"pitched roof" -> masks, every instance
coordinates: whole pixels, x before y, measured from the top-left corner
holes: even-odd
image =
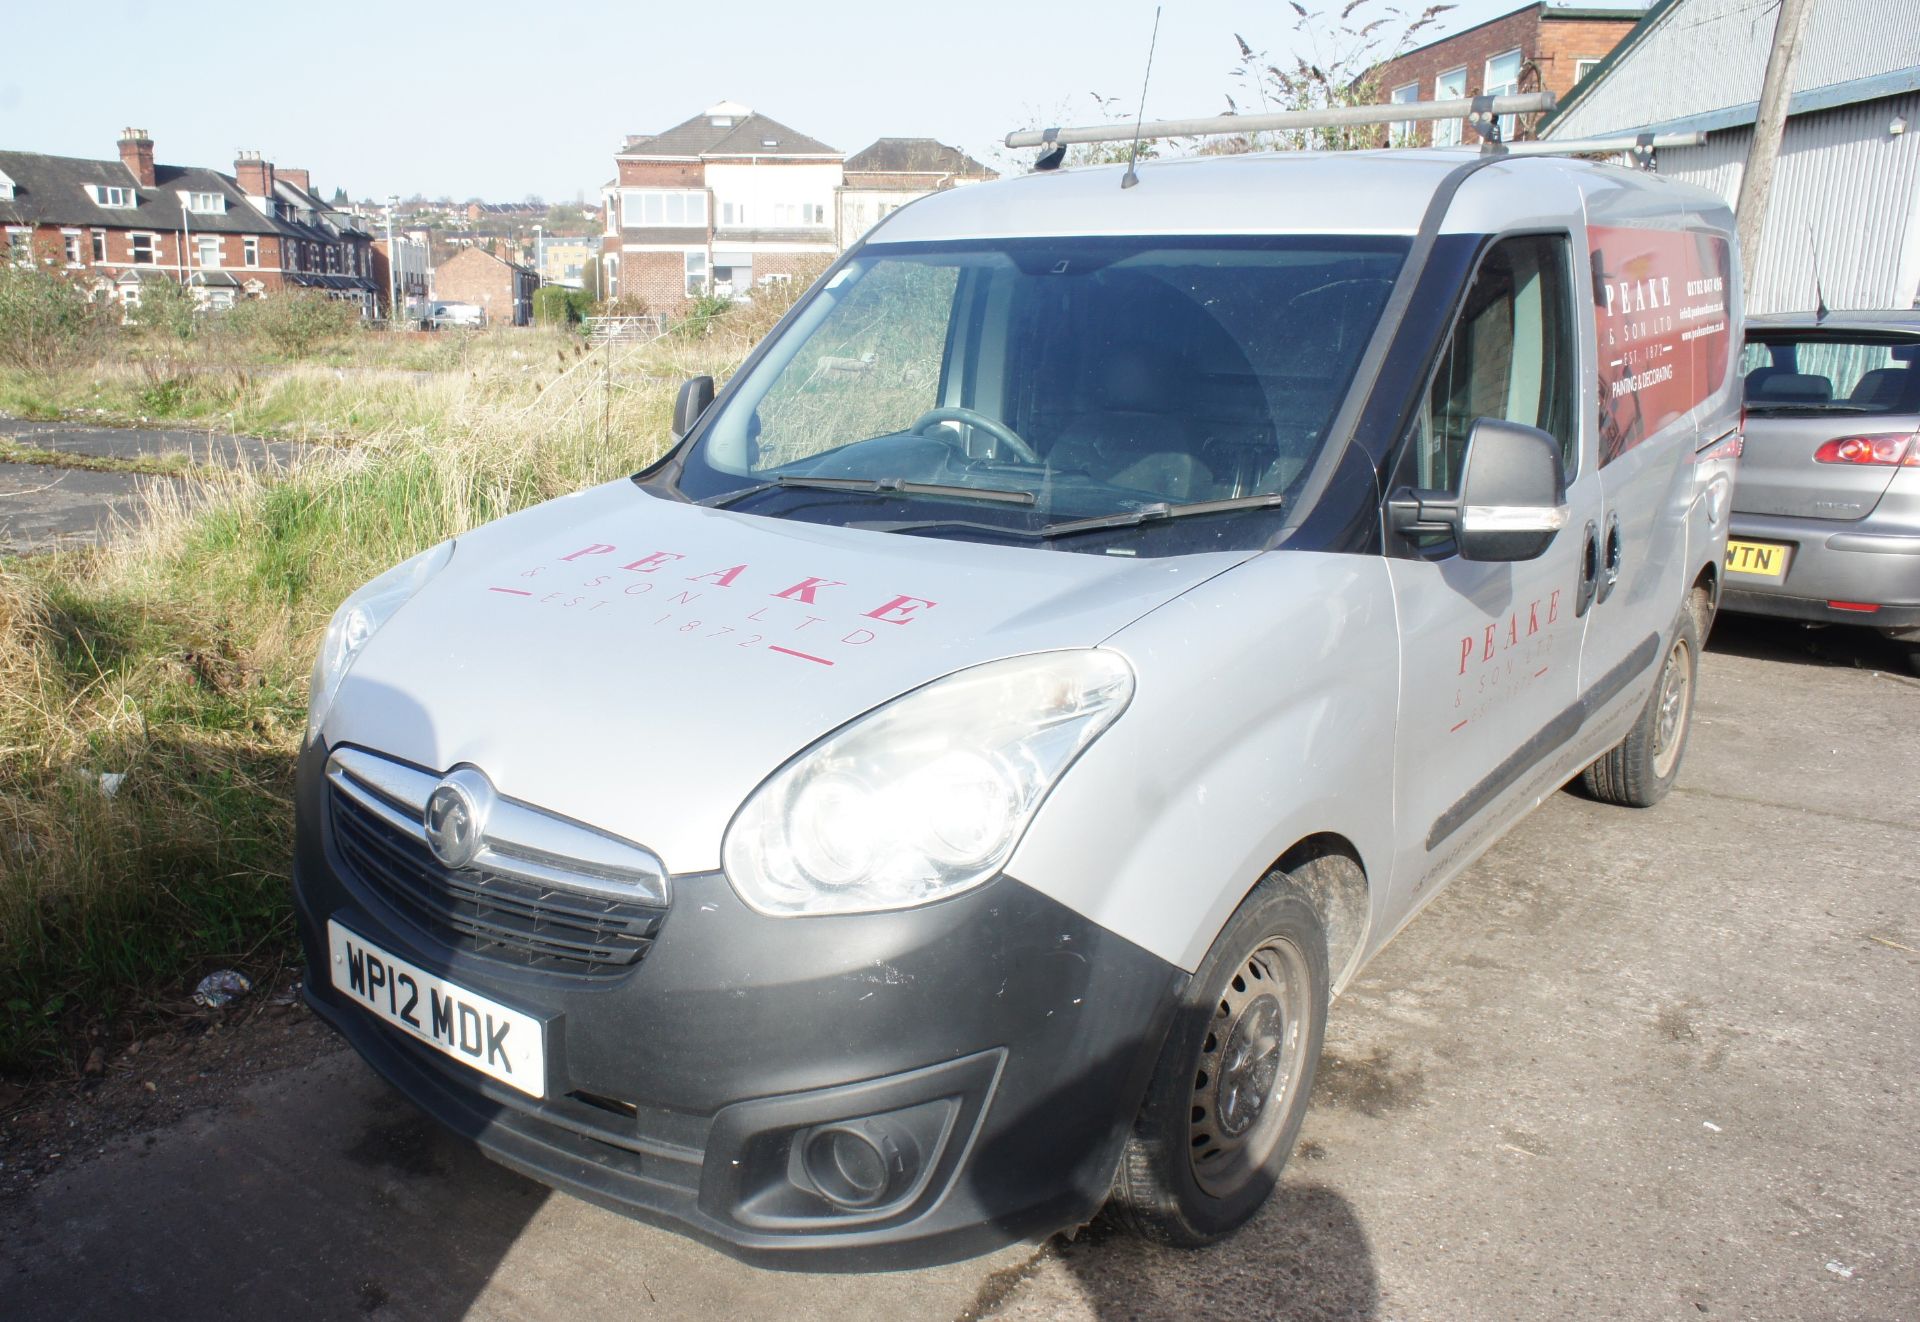
[[[361,228],[353,219],[283,180],[276,180],[275,198],[296,209],[292,215],[270,216],[257,209],[232,177],[212,169],[157,164],[153,188],[139,186],[122,161],[62,157],[28,152],[0,151],[0,171],[14,181],[13,200],[0,200],[0,222],[28,225],[41,224],[142,230],[277,235],[330,243],[338,236],[334,231],[355,232]],[[135,189],[136,205],[130,209],[99,206],[88,191],[89,186]],[[188,212],[183,222],[181,193],[214,193],[225,199],[224,212]],[[312,223],[299,219],[300,208],[313,216]]]
[[[635,135],[615,155],[624,158],[672,158],[750,156],[842,156],[838,150],[744,106],[723,102],[657,135]]]
[[[906,138],[884,137],[846,159],[845,168],[849,174],[874,173],[946,174],[982,178],[996,178],[997,173],[959,150],[930,138]]]

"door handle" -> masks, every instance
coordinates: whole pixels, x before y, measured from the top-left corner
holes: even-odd
[[[1619,514],[1615,512],[1609,516],[1605,547],[1599,578],[1597,597],[1600,602],[1605,602],[1618,584],[1622,567],[1623,549]]]
[[[1601,550],[1597,525],[1591,519],[1585,525],[1576,596],[1576,617],[1583,616],[1594,602],[1601,570]]]

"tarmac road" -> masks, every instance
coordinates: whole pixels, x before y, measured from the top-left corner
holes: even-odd
[[[143,489],[153,485],[180,482],[178,478],[35,464],[0,463],[0,556],[95,544],[140,516]],[[310,450],[305,444],[191,430],[111,428],[0,418],[0,438],[24,448],[98,459],[142,459],[178,457],[201,467],[289,466]]]
[[[344,1052],[258,1082],[232,1106],[118,1145],[0,1212],[0,1308],[14,1320],[88,1316],[333,1318],[948,1318],[983,1312],[1010,1318],[1910,1318],[1920,1315],[1920,902],[1920,681],[1865,667],[1896,662],[1869,637],[1795,630],[1724,621],[1705,660],[1700,703],[1680,787],[1661,809],[1637,814],[1558,794],[1429,907],[1337,1003],[1304,1140],[1273,1206],[1235,1239],[1201,1254],[1152,1249],[1093,1229],[1073,1243],[931,1271],[854,1279],[767,1273],[519,1180],[441,1134]]]

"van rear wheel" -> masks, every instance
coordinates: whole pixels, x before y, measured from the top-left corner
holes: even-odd
[[[1698,666],[1699,634],[1695,613],[1690,606],[1680,611],[1653,691],[1629,735],[1582,772],[1582,787],[1597,800],[1623,806],[1650,807],[1664,799],[1677,777],[1689,731]]]
[[[1145,1239],[1180,1246],[1199,1246],[1219,1240],[1249,1220],[1267,1200],[1298,1137],[1323,1040],[1329,992],[1327,944],[1323,922],[1295,879],[1305,869],[1356,866],[1342,857],[1322,857],[1291,873],[1277,870],[1264,878],[1235,913],[1188,984],[1115,1176],[1107,1211],[1120,1226]]]

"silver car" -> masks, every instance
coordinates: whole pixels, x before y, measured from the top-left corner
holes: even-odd
[[[1727,610],[1805,621],[1874,627],[1906,648],[1909,664],[1920,671],[1920,310],[1758,316],[1749,320],[1742,364],[1746,405],[1745,446],[1734,494],[1724,605]]]

